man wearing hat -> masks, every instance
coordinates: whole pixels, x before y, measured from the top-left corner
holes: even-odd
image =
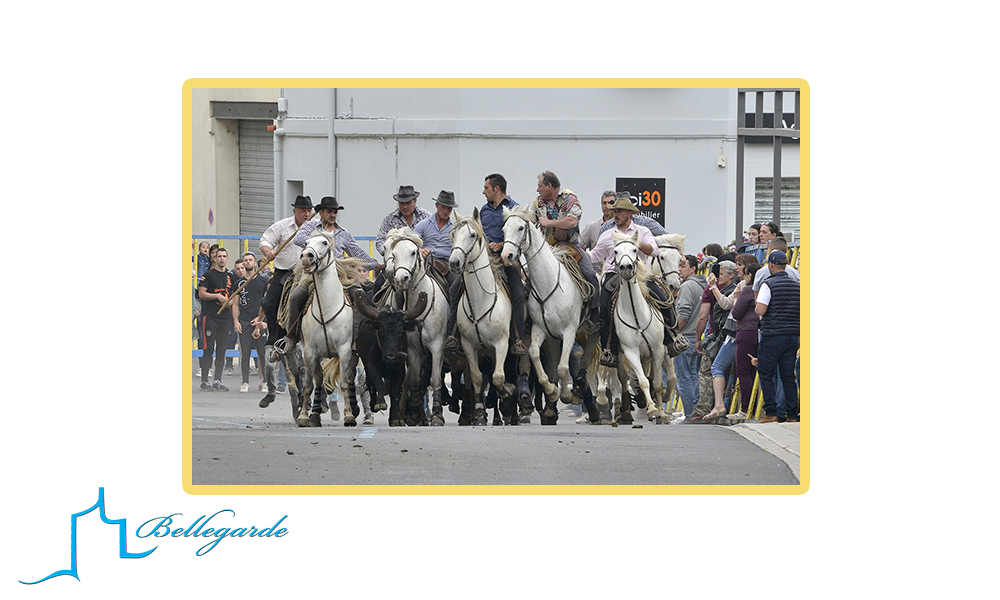
[[[419,192],[415,191],[413,186],[400,186],[398,192],[392,196],[398,203],[398,208],[389,213],[383,220],[376,238],[375,246],[377,251],[384,256],[385,248],[385,240],[390,230],[404,227],[408,227],[412,230],[418,223],[430,217],[430,213],[416,206],[416,202]]]
[[[293,204],[293,216],[277,221],[262,234],[259,245],[265,260],[273,263],[274,269],[261,305],[264,315],[268,333],[267,346],[271,346],[285,335],[285,331],[278,323],[278,310],[285,280],[292,275],[292,269],[299,260],[301,250],[291,243],[286,244],[313,214],[313,205],[310,196],[298,195]],[[261,402],[261,406],[265,406],[274,399],[275,387],[269,382],[267,395]],[[284,245],[281,251],[276,253],[276,249]]]
[[[376,261],[360,248],[351,233],[336,223],[339,211],[344,209],[333,196],[325,196],[315,208],[320,216],[320,221],[310,221],[301,227],[293,240],[293,244],[300,249],[304,249],[314,231],[321,228],[325,231],[334,235],[333,255],[338,258],[342,258],[346,255],[360,260],[364,268],[370,271],[377,266]],[[301,286],[294,289],[289,296],[287,303],[287,321],[290,325],[284,337],[274,343],[274,349],[280,356],[292,350],[300,339],[299,321],[301,312],[309,296],[308,289]]]
[[[446,331],[451,332],[457,321],[457,310],[461,289],[461,277],[451,272],[447,265],[452,249],[450,235],[453,228],[452,211],[458,206],[453,192],[442,190],[436,199],[436,212],[434,216],[419,222],[413,229],[414,233],[423,239],[423,246],[420,250],[421,257],[431,256],[434,262],[434,266],[445,279],[449,290],[449,318]]]
[[[578,263],[585,278],[595,289],[598,285],[597,277],[589,255],[580,245],[580,219],[582,215],[582,208],[576,195],[570,190],[562,188],[559,178],[551,171],[545,171],[538,175],[537,197],[531,205],[538,218],[538,223],[549,244],[565,243],[575,248],[579,256]],[[596,290],[590,299],[588,321],[585,325],[592,331],[597,317],[597,295]]]
[[[798,395],[794,371],[796,355],[799,348],[800,318],[800,284],[786,272],[787,258],[783,251],[776,250],[769,253],[767,266],[769,275],[762,285],[757,297],[755,311],[760,317],[760,340],[758,348],[757,366],[764,403],[765,416],[761,418],[760,423],[794,421],[799,420]],[[785,401],[778,405],[776,398],[775,372],[779,373]]]
[[[607,366],[617,366],[617,338],[612,336],[610,301],[613,291],[617,284],[617,267],[614,261],[614,241],[612,237],[614,230],[626,235],[638,234],[640,258],[644,260],[649,256],[655,256],[658,252],[658,247],[655,239],[648,228],[633,222],[632,216],[639,212],[638,208],[633,204],[628,193],[622,192],[616,195],[615,202],[609,207],[612,213],[615,226],[601,234],[594,248],[588,254],[592,262],[604,264],[604,279],[599,291],[599,298],[601,322],[601,339],[603,350],[600,364]],[[665,305],[667,300],[663,291],[651,277],[647,284],[651,292]],[[664,308],[664,323],[672,322],[672,317],[666,313],[670,308]]]

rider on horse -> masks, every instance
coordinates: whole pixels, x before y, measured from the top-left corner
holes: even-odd
[[[658,250],[656,241],[649,229],[632,221],[632,215],[639,212],[627,193],[619,193],[610,208],[614,214],[615,227],[602,233],[595,247],[590,253],[591,260],[604,263],[604,281],[600,289],[601,339],[603,351],[600,361],[603,366],[617,366],[617,338],[612,335],[611,299],[619,284],[614,259],[614,242],[611,236],[615,230],[624,234],[639,233],[639,249],[643,259],[651,255],[656,255]],[[674,322],[673,312],[665,292],[654,279],[650,278],[647,282],[648,289],[659,301],[665,324]],[[672,339],[668,328],[664,339]]]
[[[571,246],[582,273],[595,292],[590,295],[589,309],[584,327],[589,333],[598,330],[599,312],[596,295],[598,280],[590,256],[580,247],[580,231],[579,222],[582,215],[582,209],[577,197],[572,191],[562,188],[559,178],[551,171],[545,171],[538,176],[537,191],[539,195],[531,204],[536,213],[544,236],[549,244]]]

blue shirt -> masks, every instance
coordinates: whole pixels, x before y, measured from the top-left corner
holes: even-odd
[[[450,238],[450,234],[453,227],[452,219],[450,218],[443,228],[439,229],[436,214],[430,217],[421,221],[413,227],[413,232],[423,240],[423,248],[429,249],[434,257],[440,259],[449,259],[452,250]]]
[[[504,242],[503,229],[504,220],[503,213],[504,208],[512,209],[518,205],[510,196],[506,196],[497,207],[494,207],[491,202],[487,202],[480,210],[480,219],[486,236],[490,242],[500,243]]]

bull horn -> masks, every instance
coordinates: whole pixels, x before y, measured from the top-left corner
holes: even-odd
[[[418,300],[416,304],[404,314],[404,320],[409,321],[415,319],[425,310],[427,302],[427,296],[426,292],[420,292],[418,296]]]
[[[378,319],[379,312],[368,303],[364,291],[355,287],[351,292],[352,299],[354,306],[365,318],[373,320]]]

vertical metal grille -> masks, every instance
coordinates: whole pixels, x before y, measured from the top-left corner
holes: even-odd
[[[788,242],[799,241],[800,223],[800,177],[781,177],[780,208],[781,221],[779,225]],[[772,220],[773,214],[774,190],[774,179],[770,177],[756,178],[755,188],[754,219],[756,223],[764,223]]]
[[[266,129],[272,121],[240,119],[239,126],[240,236],[259,236],[274,222],[274,158],[272,133]]]

